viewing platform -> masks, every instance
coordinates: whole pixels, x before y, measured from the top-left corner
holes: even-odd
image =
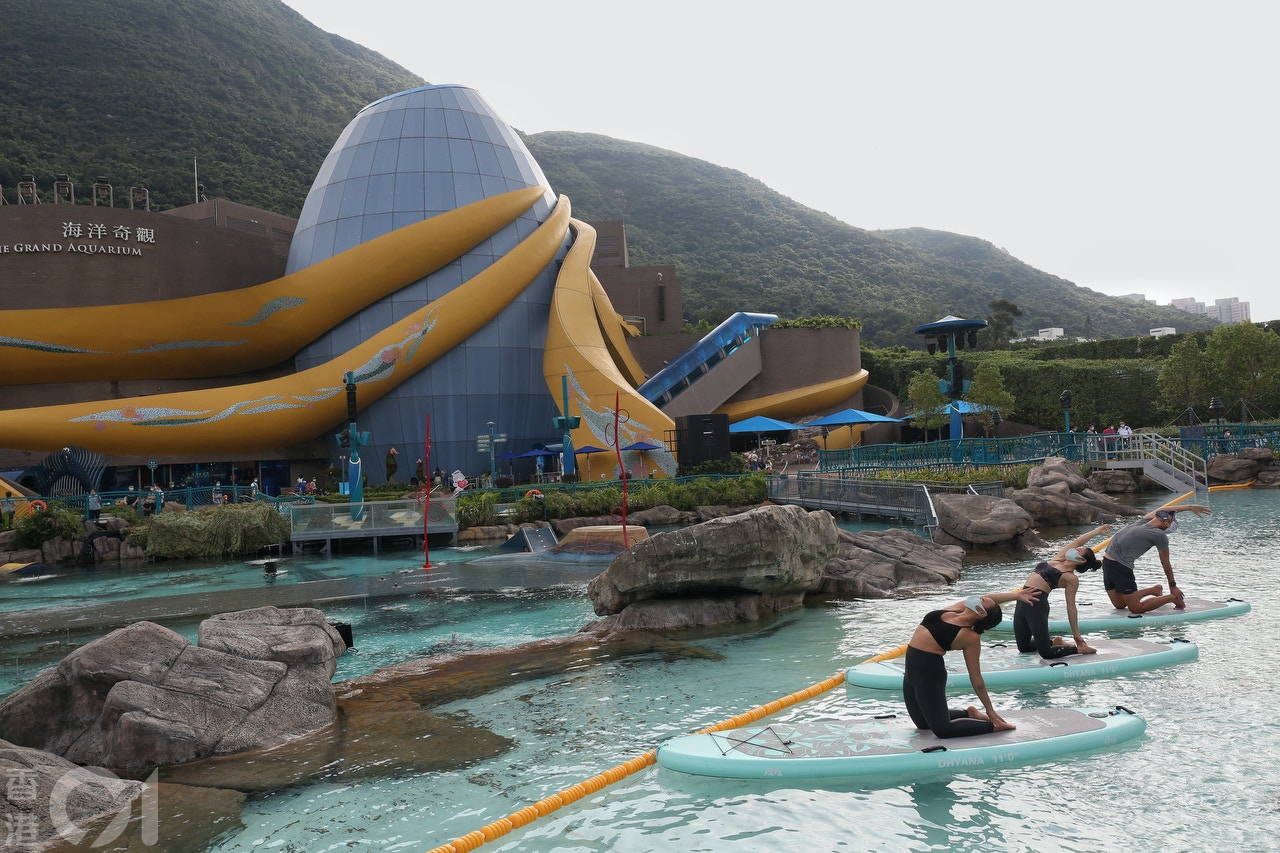
[[[422,536],[448,535],[451,543],[455,543],[459,527],[456,498],[439,498],[426,503],[413,499],[374,502],[334,504],[323,503],[282,505],[282,511],[287,511],[291,519],[292,530],[290,537],[294,554],[301,552],[307,543],[323,542],[322,552],[330,553],[333,540],[373,540],[374,554],[378,553],[380,540],[392,538],[412,538],[420,547]]]

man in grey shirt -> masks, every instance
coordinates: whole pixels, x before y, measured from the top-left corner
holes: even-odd
[[[1118,609],[1126,609],[1135,614],[1144,613],[1170,603],[1179,609],[1185,607],[1183,594],[1176,584],[1169,554],[1168,534],[1177,528],[1175,513],[1189,510],[1200,516],[1212,513],[1208,507],[1197,505],[1168,507],[1151,512],[1140,522],[1124,528],[1115,534],[1107,545],[1102,564],[1104,587],[1114,607]],[[1137,558],[1153,547],[1157,549],[1171,591],[1167,595],[1161,585],[1138,589],[1134,573],[1134,564]]]

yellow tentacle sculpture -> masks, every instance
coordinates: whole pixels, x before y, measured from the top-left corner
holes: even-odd
[[[281,363],[325,331],[379,299],[419,279],[465,253],[523,213],[547,190],[537,185],[492,197],[399,229],[289,275],[256,286],[193,297],[144,303],[67,308],[0,311],[0,345],[7,384],[19,384],[126,379],[193,378],[241,373]]]
[[[116,401],[74,404],[0,412],[0,446],[47,451],[72,444],[106,454],[153,455],[188,453],[196,448],[211,453],[250,453],[265,447],[283,447],[312,438],[344,420],[347,411],[342,374],[353,371],[363,406],[378,399],[490,322],[553,260],[567,233],[570,216],[569,200],[562,196],[544,224],[489,268],[423,308],[328,363],[278,379],[232,387],[149,396]]]
[[[575,240],[561,267],[554,292],[543,362],[544,376],[551,394],[559,401],[563,375],[569,377],[571,403],[576,402],[583,421],[571,436],[576,447],[591,444],[623,447],[643,439],[662,446],[665,431],[675,428],[672,419],[638,393],[615,361],[603,330],[619,322],[605,298],[609,316],[603,316],[593,289],[600,287],[589,267],[596,241],[596,231],[584,222],[573,220]],[[675,473],[675,458],[664,449],[646,453],[648,461],[670,475]],[[618,435],[614,434],[614,407],[625,413],[618,425]],[[633,454],[624,454],[624,462],[635,462]]]

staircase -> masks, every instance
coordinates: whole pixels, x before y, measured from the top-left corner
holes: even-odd
[[[1207,463],[1203,458],[1183,448],[1179,443],[1155,435],[1135,434],[1114,439],[1109,436],[1098,442],[1098,449],[1090,449],[1089,464],[1094,467],[1131,469],[1140,468],[1145,476],[1175,492],[1194,492],[1198,497],[1208,493]]]

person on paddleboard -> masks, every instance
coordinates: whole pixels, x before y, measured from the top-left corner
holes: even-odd
[[[1042,594],[1041,589],[1025,588],[1016,592],[971,596],[944,608],[927,613],[907,645],[904,662],[903,695],[910,718],[918,729],[929,729],[939,738],[965,737],[1016,728],[995,712],[980,670],[981,634],[998,624],[1004,616],[999,605],[1014,600],[1030,603]],[[947,704],[946,689],[947,673],[943,660],[945,653],[952,650],[962,651],[972,687],[985,711],[972,706],[965,709],[950,709]]]
[[[1097,651],[1085,643],[1078,626],[1076,595],[1079,584],[1079,573],[1098,569],[1101,564],[1093,550],[1086,545],[1091,539],[1111,531],[1111,525],[1102,525],[1070,542],[1051,559],[1039,563],[1024,582],[1024,587],[1040,590],[1043,594],[1033,603],[1017,602],[1013,616],[1013,624],[1016,646],[1021,653],[1038,652],[1043,659],[1054,659],[1073,654],[1093,654]],[[1063,589],[1065,597],[1068,621],[1075,643],[1067,643],[1060,637],[1051,637],[1049,629],[1050,607],[1048,598],[1054,589]]]
[[[1104,587],[1115,609],[1126,609],[1135,614],[1145,613],[1169,603],[1180,609],[1185,608],[1184,597],[1176,583],[1170,559],[1168,535],[1177,528],[1175,513],[1189,511],[1201,516],[1211,514],[1210,508],[1198,504],[1175,507],[1167,507],[1149,513],[1140,521],[1122,529],[1114,535],[1107,545],[1102,562]],[[1171,591],[1166,593],[1161,585],[1138,589],[1133,568],[1136,559],[1152,548],[1156,547]]]

